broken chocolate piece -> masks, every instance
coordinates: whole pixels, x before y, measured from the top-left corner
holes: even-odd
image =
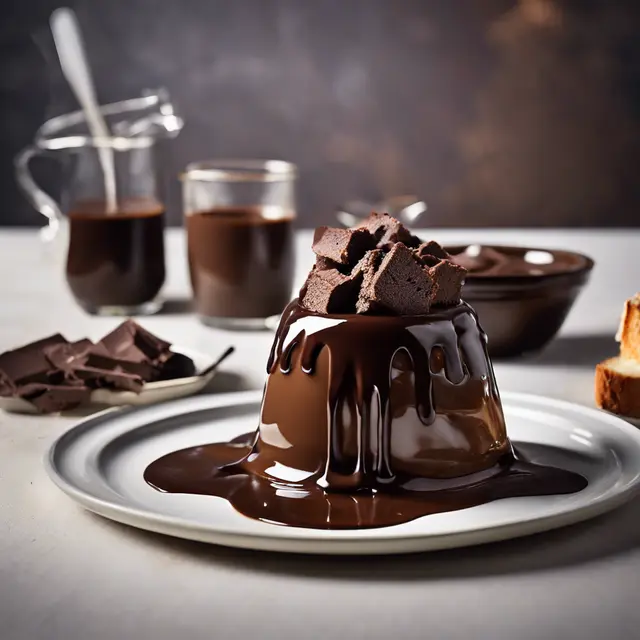
[[[89,339],[84,339],[76,342],[67,342],[50,345],[43,347],[43,352],[47,360],[53,367],[64,370],[71,369],[80,362],[83,362],[90,350],[94,345]]]
[[[367,229],[342,229],[325,227],[316,228],[312,248],[316,255],[342,265],[353,265],[363,256],[366,251],[375,247],[377,241]]]
[[[50,386],[37,383],[30,383],[23,386],[16,395],[28,401],[37,408],[40,413],[54,413],[75,408],[87,402],[91,391],[87,387],[75,385],[71,386]]]
[[[161,340],[129,319],[109,334],[97,345],[86,339],[71,343],[59,334],[54,335],[0,355],[0,395],[7,397],[20,397],[30,402],[43,413],[61,411],[89,401],[92,390],[102,388],[140,392],[145,382],[191,376],[196,373],[193,361],[185,355],[172,352],[169,343]]]
[[[169,356],[171,343],[163,341],[144,329],[132,320],[127,320],[106,336],[99,343],[107,349],[109,355],[116,358],[135,362],[156,361],[165,361]]]
[[[310,274],[301,293],[301,304],[311,311],[324,314],[339,313],[354,313],[361,277],[346,276],[335,269],[320,271],[314,269]]]
[[[51,345],[62,344],[67,344],[67,340],[61,334],[56,334],[0,355],[0,369],[4,379],[9,381],[16,386],[32,382],[47,383],[49,379],[48,373],[51,369],[51,365],[43,353],[43,349]]]
[[[160,376],[160,371],[161,367],[157,367],[149,362],[138,362],[102,355],[99,353],[90,352],[87,357],[83,365],[85,367],[110,371],[121,371],[138,377],[148,382],[155,380]]]
[[[358,301],[358,307],[363,310],[367,304],[379,305],[389,311],[401,315],[411,315],[428,314],[434,292],[434,285],[431,275],[418,261],[411,250],[402,243],[396,243],[385,256],[376,272],[363,283]]]
[[[442,260],[428,270],[431,277],[435,284],[435,294],[432,301],[434,305],[454,305],[459,303],[461,298],[461,291],[467,272],[464,268],[448,260]]]

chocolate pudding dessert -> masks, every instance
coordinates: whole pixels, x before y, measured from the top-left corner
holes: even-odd
[[[290,299],[294,272],[293,215],[285,215],[279,210],[277,217],[270,216],[269,207],[229,207],[194,213],[186,216],[189,264],[196,311],[202,318],[266,318],[280,313]]]
[[[460,294],[466,273],[436,242],[423,242],[388,215],[373,214],[360,228],[344,230],[319,227],[313,240],[317,261],[299,295],[283,313],[267,366],[268,376],[257,431],[229,442],[202,446],[171,453],[152,463],[145,471],[146,481],[163,492],[220,495],[244,515],[270,523],[321,529],[379,527],[402,523],[429,514],[465,508],[508,497],[576,492],[586,487],[586,479],[572,472],[530,463],[518,457],[509,440],[494,374],[487,352],[487,339],[472,308],[461,300]]]
[[[106,308],[121,307],[132,313],[156,298],[164,282],[165,276],[164,241],[164,210],[161,204],[152,199],[133,198],[120,201],[118,212],[107,215],[104,202],[94,201],[79,202],[68,214],[70,235],[66,271],[67,281],[75,298],[84,309],[94,314]]]

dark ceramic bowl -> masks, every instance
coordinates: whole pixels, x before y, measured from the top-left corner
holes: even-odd
[[[481,272],[468,274],[463,290],[463,299],[476,310],[480,323],[488,337],[489,354],[494,358],[513,357],[539,350],[551,341],[562,325],[580,291],[588,281],[594,262],[586,256],[568,251],[506,246],[483,245],[504,254],[525,260],[525,256],[547,254],[548,263],[537,269],[536,264],[532,262],[532,273],[506,274],[504,266],[500,273],[488,274]],[[467,245],[445,247],[453,255],[460,254],[467,249]]]

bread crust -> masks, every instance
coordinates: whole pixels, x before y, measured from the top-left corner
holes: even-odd
[[[611,358],[600,363],[596,366],[595,379],[595,394],[596,404],[601,408],[616,414],[640,419],[640,378],[621,373],[615,370],[615,362],[618,358]]]

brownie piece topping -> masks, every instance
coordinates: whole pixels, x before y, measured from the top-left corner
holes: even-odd
[[[299,294],[300,304],[313,312],[327,314],[382,314],[415,315],[427,314],[433,305],[454,305],[460,303],[460,293],[466,273],[464,268],[451,262],[451,256],[435,241],[422,242],[397,220],[386,214],[372,213],[368,219],[353,229],[318,228],[314,236],[313,249],[316,254],[316,262]]]
[[[435,284],[435,294],[432,301],[433,305],[442,305],[446,306],[458,304],[461,298],[461,291],[467,272],[464,268],[448,260],[441,260],[434,266],[429,268],[429,273]]]
[[[372,212],[368,219],[357,228],[362,229],[366,229],[375,237],[376,241],[377,247],[382,248],[384,247],[389,248],[397,242],[401,242],[410,247],[417,247],[420,243],[420,239],[412,235],[408,229],[401,223],[387,213],[381,213]]]
[[[410,315],[427,314],[430,309],[432,299],[433,281],[430,274],[415,258],[412,251],[402,243],[396,243],[385,256],[377,270],[364,280],[358,301],[360,309],[370,309],[372,305],[383,308],[400,315]]]
[[[319,313],[329,314],[334,313],[341,313],[343,309],[353,309],[358,296],[360,278],[356,276],[346,276],[335,269],[331,269],[322,271],[313,269],[300,296],[301,302],[304,306]]]
[[[367,229],[341,229],[325,227],[318,227],[315,232],[312,248],[316,255],[342,265],[351,265],[358,261],[367,250],[375,248],[376,240]]]

